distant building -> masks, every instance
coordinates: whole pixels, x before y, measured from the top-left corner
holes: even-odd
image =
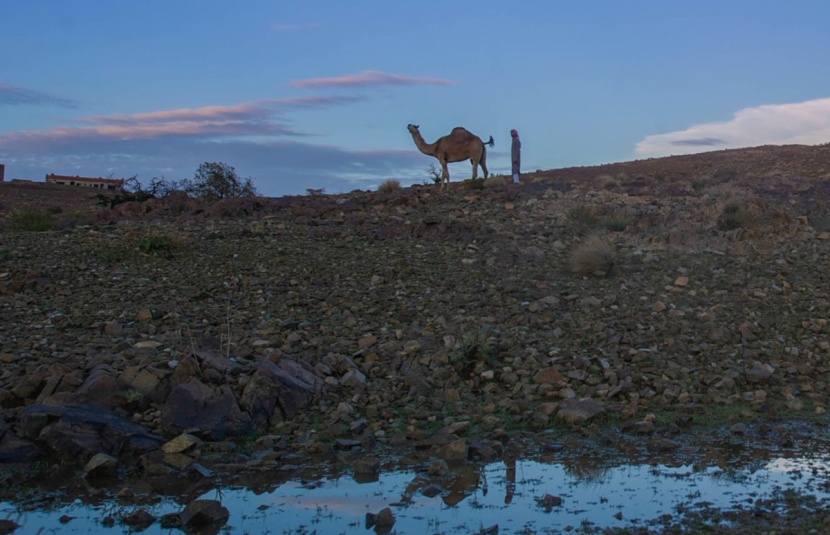
[[[123,189],[125,180],[123,179],[116,179],[94,178],[75,176],[65,176],[53,174],[48,174],[46,177],[46,182],[56,184],[74,186],[89,187],[98,189],[115,190]]]

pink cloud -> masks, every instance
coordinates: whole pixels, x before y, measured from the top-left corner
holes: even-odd
[[[47,144],[79,139],[105,141],[148,140],[177,136],[212,138],[234,136],[285,136],[296,137],[308,135],[287,126],[278,119],[279,114],[290,109],[319,107],[344,103],[357,100],[353,97],[325,97],[321,96],[278,99],[268,99],[227,106],[208,106],[197,108],[185,108],[125,115],[98,115],[83,117],[78,120],[86,126],[74,126],[58,127],[41,131],[20,131],[0,136],[0,142],[8,146],[18,147]]]
[[[445,86],[456,85],[455,81],[437,78],[412,77],[403,75],[384,73],[379,71],[365,70],[358,74],[331,77],[294,80],[289,82],[289,86],[301,88],[351,87],[375,86],[384,85],[441,85]]]

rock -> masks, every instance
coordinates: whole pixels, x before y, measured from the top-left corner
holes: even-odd
[[[363,373],[355,369],[353,369],[346,372],[340,380],[340,384],[345,387],[362,389],[366,387],[366,377]]]
[[[553,367],[549,367],[540,370],[535,373],[533,377],[534,384],[544,384],[559,383],[565,381],[565,377],[561,374],[557,368]]]
[[[14,533],[17,529],[22,527],[13,521],[5,519],[0,519],[0,535],[4,535]]]
[[[90,478],[106,476],[110,476],[114,474],[118,466],[118,459],[105,453],[97,453],[88,461],[84,469],[85,475],[86,477]]]
[[[594,399],[588,398],[577,399],[573,398],[569,398],[560,402],[557,418],[569,424],[577,424],[582,423],[605,411],[602,405]]]
[[[218,393],[194,377],[188,382],[175,387],[171,392],[162,408],[161,423],[163,427],[179,431],[193,428],[215,440],[220,440],[228,436],[238,436],[247,433],[253,427],[250,417],[240,409],[234,396],[231,392]]]
[[[245,387],[239,404],[248,412],[256,426],[268,423],[272,425],[291,419],[308,406],[315,397],[323,392],[324,382],[314,374],[313,369],[306,364],[288,357],[283,357],[276,363],[263,359]]]
[[[42,453],[36,445],[29,440],[21,439],[1,417],[0,420],[0,463],[23,463],[33,461]]]
[[[375,532],[379,534],[386,534],[390,532],[395,523],[395,518],[391,508],[385,508],[376,514],[366,513],[366,529],[374,527]]]
[[[654,433],[655,427],[653,421],[649,420],[638,422],[634,425],[635,430],[637,434],[645,435],[649,435]]]
[[[164,441],[163,438],[107,409],[92,407],[60,407],[40,405],[33,405],[23,409],[18,424],[18,429],[24,436],[60,458],[74,460],[90,458],[97,453],[106,453],[124,459],[135,459],[144,453],[158,449]]]
[[[436,452],[437,455],[446,461],[451,462],[459,462],[465,460],[467,456],[467,447],[465,439],[458,439],[438,448]]]
[[[183,512],[179,513],[179,520],[181,525],[188,528],[198,528],[208,526],[215,528],[223,526],[228,520],[230,515],[228,509],[223,506],[219,501],[213,500],[195,500],[187,506]]]
[[[751,368],[747,371],[746,376],[747,381],[753,383],[767,383],[776,370],[770,364],[763,364],[757,361],[754,361]]]
[[[361,459],[359,459],[352,464],[352,468],[356,476],[360,476],[364,478],[367,476],[374,478],[380,473],[380,459],[376,457],[368,457]]]
[[[748,429],[746,424],[742,423],[737,423],[732,425],[731,425],[729,429],[731,433],[742,436],[747,434]]]
[[[549,512],[551,511],[553,507],[558,507],[563,504],[563,500],[561,497],[548,494],[545,494],[542,498],[537,498],[537,502]]]
[[[167,454],[176,453],[181,453],[186,451],[194,446],[202,444],[203,441],[199,438],[189,433],[182,433],[162,446],[162,451]]]
[[[449,472],[449,468],[446,462],[443,459],[431,460],[427,468],[427,472],[430,476],[437,477],[444,476]]]
[[[156,517],[151,514],[144,508],[140,508],[128,514],[121,516],[120,520],[124,524],[129,526],[133,529],[140,532],[145,530],[151,526],[156,521]]]

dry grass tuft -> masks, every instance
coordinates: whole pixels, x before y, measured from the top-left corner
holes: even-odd
[[[503,186],[512,183],[512,178],[502,175],[495,175],[488,178],[484,180],[484,188],[493,188]]]
[[[377,191],[381,192],[385,192],[396,191],[401,189],[401,185],[400,180],[396,179],[387,179],[378,185]]]
[[[589,276],[603,277],[608,275],[614,266],[614,252],[610,244],[598,236],[595,235],[590,237],[581,245],[574,250],[571,260],[573,272],[580,275]]]

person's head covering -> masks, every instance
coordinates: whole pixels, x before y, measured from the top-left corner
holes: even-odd
[[[510,132],[512,137],[518,137],[518,133],[516,129],[511,129],[511,131]]]

